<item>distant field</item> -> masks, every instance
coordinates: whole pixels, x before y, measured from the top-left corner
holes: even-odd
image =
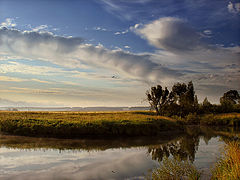
[[[133,112],[99,112],[95,113],[93,112],[86,113],[88,112],[20,112],[0,111],[0,127],[1,131],[13,134],[32,136],[55,137],[68,138],[72,138],[86,136],[137,136],[144,135],[142,136],[157,135],[167,131],[181,131],[182,129],[175,120],[168,117],[157,116],[150,112],[145,111]]]

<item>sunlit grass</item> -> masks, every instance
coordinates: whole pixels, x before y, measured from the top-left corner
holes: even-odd
[[[208,125],[223,126],[240,126],[240,113],[228,113],[226,114],[208,114],[200,116],[200,124],[204,125]]]
[[[154,169],[151,175],[151,178],[149,179],[158,180],[196,180],[200,179],[201,174],[192,163],[188,160],[181,161],[180,159],[174,159],[164,158],[162,162],[158,168]]]
[[[224,114],[218,114],[217,117],[221,118],[234,117],[240,117],[240,113],[226,113]]]
[[[212,178],[213,180],[217,179],[226,180],[235,180],[240,179],[240,143],[236,141],[232,141],[234,142],[229,142],[227,145],[226,143],[224,155],[216,164],[215,167],[212,172]]]
[[[82,135],[125,135],[129,136],[144,135],[155,135],[168,130],[180,130],[179,126],[174,119],[168,118],[170,117],[157,116],[150,112],[99,112],[95,113],[91,112],[88,113],[84,112],[14,112],[2,111],[0,114],[0,127],[2,131],[14,134],[36,136],[64,137],[78,137]]]

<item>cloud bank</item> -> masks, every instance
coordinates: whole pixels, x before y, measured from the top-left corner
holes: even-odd
[[[140,36],[157,49],[154,53],[143,53],[139,54],[121,50],[111,50],[106,48],[101,45],[95,46],[91,44],[86,44],[82,38],[58,36],[50,32],[42,31],[21,31],[4,27],[0,28],[0,54],[28,59],[43,60],[66,67],[86,69],[97,68],[100,73],[106,70],[128,80],[145,82],[151,85],[160,84],[164,86],[169,86],[178,81],[184,82],[192,80],[197,83],[196,89],[204,96],[204,92],[212,95],[216,88],[221,89],[217,96],[221,95],[226,89],[239,89],[240,85],[237,81],[240,77],[239,61],[240,57],[240,49],[238,46],[232,47],[224,47],[207,43],[206,36],[189,25],[187,21],[173,17],[164,17],[148,23],[149,24],[137,24],[129,29],[129,32],[133,32]],[[9,68],[14,69],[13,64],[1,66],[2,71],[9,72]],[[88,76],[93,78],[102,76],[97,74],[92,77],[87,71],[84,77]],[[208,29],[205,33],[214,36],[213,32]],[[83,76],[83,74],[76,73],[76,75]]]
[[[100,46],[95,46],[84,43],[82,38],[68,37],[57,36],[49,32],[21,31],[13,29],[1,28],[0,31],[0,50],[7,53],[14,55],[22,56],[26,58],[34,58],[49,61],[58,64],[74,68],[77,67],[82,67],[82,64],[86,64],[90,66],[105,68],[117,71],[129,77],[145,81],[155,81],[160,82],[159,76],[162,80],[181,76],[181,73],[163,66],[159,63],[153,62],[151,59],[151,55],[129,53],[122,50],[110,50]]]
[[[205,62],[218,64],[225,63],[239,63],[239,57],[240,47],[230,48],[226,48],[212,44],[207,43],[205,40],[205,35],[202,34],[189,25],[187,21],[178,18],[170,17],[165,17],[156,20],[144,25],[140,25],[138,24],[131,28],[132,31],[139,35],[143,38],[147,40],[150,44],[158,49],[163,50],[161,54],[166,53],[175,55],[174,59],[178,60],[180,62]],[[211,31],[207,31],[208,34]]]

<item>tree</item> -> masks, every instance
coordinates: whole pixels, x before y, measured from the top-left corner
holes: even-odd
[[[162,86],[158,85],[156,87],[152,87],[150,91],[146,91],[147,99],[151,106],[151,108],[155,109],[157,114],[158,115],[163,113],[164,106],[168,104],[173,102],[173,97],[174,97],[172,92],[169,92],[169,91],[166,86],[164,91],[162,88]]]
[[[223,95],[220,99],[221,107],[221,111],[224,112],[231,112],[235,110],[236,110],[237,106],[239,106],[240,102],[240,97],[237,90],[230,90],[223,94]]]
[[[201,113],[208,113],[212,112],[212,108],[213,106],[208,100],[206,96],[201,106],[202,108],[201,107],[202,111]]]
[[[179,105],[181,105],[183,100],[183,96],[186,92],[187,91],[187,87],[185,83],[176,83],[178,84],[174,84],[173,88],[172,86],[172,91],[174,95],[174,102]]]
[[[184,116],[192,112],[196,111],[198,107],[198,103],[197,96],[195,96],[194,86],[193,85],[192,81],[190,81],[187,86],[185,83],[177,83],[172,87],[172,91],[174,96],[174,102],[180,107],[178,107],[180,111],[178,111],[178,114],[182,116]]]
[[[232,103],[232,104],[236,104],[240,103],[240,98],[239,94],[237,90],[231,90],[227,91],[226,93],[224,93],[223,97],[220,98],[220,101],[221,105],[224,101],[228,101]]]
[[[185,83],[177,83],[172,87],[172,91],[170,92],[167,88],[166,86],[164,90],[163,90],[162,86],[158,85],[156,87],[152,87],[151,90],[146,92],[147,98],[153,110],[154,109],[155,109],[157,114],[161,114],[161,115],[165,114],[170,115],[179,115],[184,116],[190,113],[190,112],[194,112],[196,111],[198,107],[198,103],[197,96],[195,96],[194,86],[193,85],[192,81],[190,81],[187,86]]]
[[[204,107],[210,107],[211,105],[211,104],[208,100],[206,96],[202,104]]]

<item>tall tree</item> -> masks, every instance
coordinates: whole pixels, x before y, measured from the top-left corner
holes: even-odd
[[[164,90],[163,90],[162,86],[158,85],[156,87],[152,87],[150,91],[146,91],[147,99],[151,106],[151,108],[155,109],[158,115],[163,113],[163,110],[164,106],[168,104],[173,102],[173,93],[169,92],[169,91],[166,86]]]
[[[184,116],[189,113],[195,111],[198,107],[198,103],[197,96],[195,96],[194,86],[193,85],[192,81],[190,81],[187,86],[185,83],[177,83],[172,87],[172,91],[169,91],[166,86],[164,90],[161,85],[157,85],[156,87],[152,87],[151,90],[146,92],[147,98],[153,110],[154,109],[155,109],[157,114],[165,114],[163,113],[170,115],[177,114],[183,116]]]

